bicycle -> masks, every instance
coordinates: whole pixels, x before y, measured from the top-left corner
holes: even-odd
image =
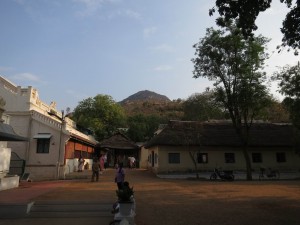
[[[213,173],[211,174],[210,179],[211,180],[217,180],[215,179],[220,178],[222,180],[233,181],[234,179],[233,171],[221,170],[220,170],[216,168],[215,168]]]
[[[279,170],[276,170],[269,168],[267,170],[264,168],[260,168],[259,179],[260,180],[265,179],[263,178],[274,179],[279,179],[280,177],[280,175]]]

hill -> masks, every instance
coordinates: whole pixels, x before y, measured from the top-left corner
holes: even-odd
[[[144,91],[140,91],[119,102],[122,107],[123,107],[125,112],[127,116],[132,116],[136,115],[141,114],[148,116],[153,115],[165,118],[172,119],[180,119],[183,114],[181,101],[171,101],[168,97],[156,93],[151,91],[146,90]]]
[[[142,101],[146,101],[163,102],[170,102],[171,100],[167,97],[148,90],[143,90],[145,91],[140,91],[128,97],[120,102],[120,104],[127,104],[131,102]]]

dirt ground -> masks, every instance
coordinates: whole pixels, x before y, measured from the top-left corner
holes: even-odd
[[[136,225],[185,225],[189,224],[198,225],[274,225],[300,225],[300,180],[282,181],[235,181],[231,182],[200,180],[184,180],[164,179],[158,178],[150,172],[146,170],[126,169],[126,178],[134,188],[136,203],[136,215],[135,219]],[[100,201],[104,203],[111,203],[115,201],[116,197],[115,192],[117,186],[113,182],[114,174],[114,170],[112,169],[105,172],[101,177],[98,183],[93,183],[88,180],[74,180],[70,182],[66,182],[63,186],[50,191],[34,198],[33,201],[56,200],[67,201],[79,198],[83,201]],[[84,224],[95,224],[93,222]]]
[[[187,180],[161,180],[154,177],[150,174],[146,172],[142,173],[137,173],[133,172],[132,174],[138,182],[134,185],[136,190],[137,210],[136,224],[141,225],[163,224],[167,225],[176,224],[196,224],[215,225],[219,224],[226,225],[254,225],[293,225],[300,225],[300,181],[250,181],[218,182]]]

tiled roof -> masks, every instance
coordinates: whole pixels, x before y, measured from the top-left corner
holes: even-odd
[[[241,146],[242,143],[235,130],[231,122],[205,122],[183,121],[170,121],[167,127],[162,130],[159,134],[155,136],[145,144],[146,149],[152,146],[162,145],[181,146],[185,145],[196,146]],[[253,124],[250,130],[249,145],[252,146],[293,146],[294,142],[294,128],[289,124],[254,123]]]
[[[136,144],[123,134],[119,132],[114,135],[106,139],[105,139],[98,144],[97,145],[96,147],[103,148],[120,149],[136,149],[140,148]]]

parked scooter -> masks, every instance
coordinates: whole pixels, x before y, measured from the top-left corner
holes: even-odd
[[[210,179],[211,180],[217,180],[215,179],[220,178],[222,180],[231,181],[235,180],[234,179],[233,171],[223,171],[216,168],[215,168],[213,173],[211,174]]]

